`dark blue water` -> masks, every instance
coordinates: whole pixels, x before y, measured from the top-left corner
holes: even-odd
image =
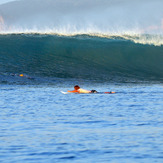
[[[65,95],[60,93],[61,90],[66,91],[74,88],[69,85],[61,85],[48,85],[1,85],[0,90],[0,162],[31,162],[35,163],[56,162],[119,162],[123,163],[130,162],[148,162],[163,162],[163,84],[118,84],[114,85],[104,84],[95,84],[91,86],[87,84],[80,85],[87,89],[95,89],[99,91],[116,91],[116,94],[71,94]]]

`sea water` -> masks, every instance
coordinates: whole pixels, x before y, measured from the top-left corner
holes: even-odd
[[[8,34],[0,36],[0,143],[0,162],[12,162],[16,163],[29,162],[37,163],[54,162],[80,162],[84,163],[93,162],[116,162],[120,163],[143,162],[163,162],[163,87],[162,83],[163,79],[163,45],[140,44],[130,40],[131,37],[135,39],[135,36],[122,37],[112,36],[108,38],[86,35],[66,36],[35,34]],[[115,94],[70,94],[64,95],[60,91],[72,90],[77,83],[83,89],[93,90],[97,90],[98,92],[115,91]],[[151,35],[152,38],[156,36]]]
[[[0,89],[0,162],[14,162],[18,163],[25,162],[41,163],[50,162],[112,162],[117,163],[136,162],[163,162],[163,84],[158,84],[100,84],[100,83],[91,85],[87,84],[83,84],[84,88],[89,89],[93,88],[100,92],[107,91],[115,91],[115,94],[69,94],[65,95],[60,92],[74,89],[70,85],[65,83],[64,85],[60,84],[56,85],[7,85],[1,84]]]
[[[98,0],[84,0],[80,1],[72,0],[30,0],[16,1],[0,5],[0,163],[52,163],[57,162],[94,163],[98,162],[125,163],[163,163],[163,157],[163,39],[163,12],[162,8],[163,4],[163,0]],[[83,89],[96,90],[100,92],[111,91],[115,91],[115,94],[70,94],[64,95],[60,91],[72,90],[77,83]]]

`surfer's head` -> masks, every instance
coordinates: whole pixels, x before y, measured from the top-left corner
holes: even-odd
[[[75,85],[74,88],[76,90],[80,89],[81,88],[77,85]]]

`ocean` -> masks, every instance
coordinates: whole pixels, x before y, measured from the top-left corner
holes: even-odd
[[[119,163],[134,162],[163,162],[163,116],[163,86],[160,84],[127,84],[123,83],[119,84],[101,83],[87,83],[80,85],[85,88],[90,89],[94,88],[100,91],[112,90],[117,92],[114,94],[71,94],[63,95],[60,90],[67,91],[73,89],[66,81],[64,84],[44,85],[25,85],[1,84],[0,105],[1,114],[0,115],[0,162],[46,162],[115,162]]]
[[[163,78],[163,54],[163,45],[140,44],[126,38],[113,36],[109,38],[103,37],[85,35],[69,36],[48,35],[34,34],[6,34],[0,36],[0,108],[1,112],[0,117],[0,162],[68,162],[136,162],[163,162],[163,88],[162,82]],[[73,86],[77,84],[84,88],[90,90],[94,89],[100,92],[111,91],[115,91],[115,94],[70,94],[64,95],[59,91],[73,90]]]
[[[21,0],[7,3],[0,5],[0,163],[73,163],[163,163],[163,12],[162,8],[163,4],[162,0],[132,0],[84,0],[80,1],[70,0]],[[113,91],[115,94],[96,93],[94,94],[62,94],[61,91],[73,90],[74,85],[78,85],[84,89],[105,92]]]

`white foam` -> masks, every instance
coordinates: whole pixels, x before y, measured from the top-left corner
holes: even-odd
[[[70,26],[68,27],[58,29],[54,28],[50,29],[51,28],[46,28],[42,30],[36,29],[38,28],[27,29],[19,28],[17,29],[15,28],[11,30],[4,30],[0,31],[1,36],[2,35],[11,34],[32,34],[49,35],[68,36],[85,35],[94,36],[104,38],[111,38],[111,39],[119,37],[124,38],[122,39],[130,40],[136,43],[143,44],[147,44],[152,45],[159,46],[163,45],[163,34],[145,34],[141,33],[138,29],[134,30],[127,31],[127,30],[112,31],[108,32],[110,31],[103,32],[96,28],[94,28],[92,29],[91,27],[87,29],[83,30],[78,30],[74,27],[71,28]]]

